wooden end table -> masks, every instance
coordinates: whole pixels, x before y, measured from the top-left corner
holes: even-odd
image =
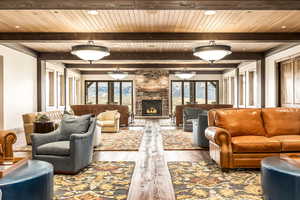
[[[53,121],[45,122],[40,122],[36,121],[35,123],[34,121],[34,133],[48,133],[54,131],[54,123]]]

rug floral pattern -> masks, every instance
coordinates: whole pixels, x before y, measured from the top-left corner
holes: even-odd
[[[127,130],[123,129],[118,133],[102,133],[101,136],[101,143],[99,147],[94,148],[95,151],[138,151],[141,141],[143,134],[143,129],[137,130]]]
[[[220,170],[215,163],[207,163],[202,161],[200,162],[168,162],[168,166],[170,171],[175,192],[176,198],[178,200],[197,200],[201,199],[206,200],[263,200],[260,181],[260,172],[257,170],[232,170],[226,173]]]
[[[134,162],[102,162],[94,162],[91,166],[87,168],[83,171],[76,175],[54,175],[54,200],[61,200],[65,199],[72,200],[126,200],[128,195],[129,188],[135,164]]]
[[[196,146],[192,144],[192,133],[190,132],[185,132],[181,129],[162,129],[160,132],[162,136],[164,148],[164,150],[196,150],[203,149],[202,147]]]
[[[101,136],[101,145],[95,148],[94,147],[94,151],[138,151],[141,141],[143,134],[143,129],[135,130],[121,129],[119,133],[102,133]],[[31,145],[26,145],[28,146],[16,147],[14,148],[14,152],[29,152],[33,151]]]

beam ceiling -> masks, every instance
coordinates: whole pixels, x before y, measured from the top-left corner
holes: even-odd
[[[118,10],[127,9],[143,9],[141,10],[153,9],[170,10],[168,9],[177,10],[193,10],[197,9],[204,10],[300,10],[300,2],[297,0],[284,0],[286,1],[278,0],[220,0],[216,1],[208,0],[108,0],[85,0],[84,3],[80,0],[69,0],[65,1],[57,0],[17,0],[13,1],[9,0],[0,0],[0,9],[11,9],[15,10],[20,9],[27,9],[31,10],[36,9],[58,9],[65,10],[72,9],[70,10],[100,9]]]
[[[106,61],[138,61],[136,60],[147,61],[159,60],[162,61],[175,61],[173,60],[180,61],[199,61],[200,59],[192,54],[192,52],[158,52],[160,53],[154,52],[110,52],[110,56],[105,57],[101,60]],[[241,52],[234,52],[221,60],[233,60],[231,61],[238,60],[258,60],[262,58],[264,54],[263,53]],[[71,53],[61,52],[56,52],[54,53],[39,53],[39,58],[43,60],[81,60],[76,56],[72,55]]]
[[[81,71],[79,72],[83,75],[87,75],[104,74],[109,74],[107,73],[112,72],[112,70],[109,70],[105,71]],[[210,71],[198,71],[188,70],[191,72],[195,72],[197,74],[223,74],[224,72],[224,70]],[[123,71],[122,69],[122,72],[127,72],[129,74],[135,74],[136,71]],[[174,74],[175,73],[179,71],[171,70],[169,72],[170,74]]]
[[[234,64],[223,63],[225,64],[217,63],[211,64],[206,64],[158,64],[123,64],[119,65],[111,64],[65,64],[66,68],[78,69],[79,68],[84,69],[82,68],[91,69],[102,69],[115,68],[116,66],[120,68],[131,68],[136,69],[155,68],[165,68],[163,69],[172,68],[170,69],[179,68],[193,68],[197,69],[206,68],[215,68],[213,69],[220,68],[229,68],[227,69],[239,67],[238,66],[238,64],[232,63]]]
[[[170,41],[184,41],[189,42],[204,41],[215,40],[220,41],[243,42],[300,42],[300,32],[282,33],[277,32],[271,33],[169,33],[163,32],[159,33],[155,32],[151,33],[144,32],[128,33],[86,33],[74,32],[58,33],[50,32],[52,33],[38,32],[2,32],[0,35],[0,42],[5,43],[36,43],[57,43],[76,42],[92,40],[99,41],[118,41],[122,42],[127,41]]]

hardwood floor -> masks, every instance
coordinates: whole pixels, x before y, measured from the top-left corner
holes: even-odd
[[[172,161],[190,161],[195,162],[203,160],[210,160],[209,155],[207,151],[201,151],[197,150],[189,151],[164,151],[163,147],[162,138],[160,131],[161,128],[159,124],[159,120],[154,120],[150,119],[146,120],[146,124],[144,128],[144,133],[139,151],[104,151],[100,152],[98,151],[94,153],[94,161],[135,161],[136,164],[128,196],[128,200],[175,200],[175,196],[169,171],[167,166],[167,162]],[[22,146],[26,144],[24,135],[18,134],[18,141],[16,146]],[[16,156],[30,155],[30,153],[15,153]],[[163,128],[166,129],[165,125]],[[135,129],[131,127],[130,129]],[[175,127],[170,127],[171,129]]]

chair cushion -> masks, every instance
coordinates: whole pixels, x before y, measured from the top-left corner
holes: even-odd
[[[115,121],[105,120],[107,121],[101,121],[101,126],[106,127],[110,127],[115,125]]]
[[[280,152],[281,150],[281,143],[277,140],[270,138],[262,136],[238,136],[236,137],[232,137],[232,146],[233,152],[238,153],[248,153],[273,152]]]
[[[287,152],[300,151],[300,135],[282,135],[280,136],[275,136],[270,138],[276,140],[277,140],[281,142],[281,151],[283,152]]]
[[[41,145],[37,147],[37,154],[42,155],[51,155],[66,156],[70,155],[70,142],[68,141],[57,141],[59,142],[46,143],[48,144]]]
[[[215,125],[218,127],[226,129],[231,135],[232,137],[237,136],[245,136],[249,135],[260,136],[265,136],[265,132],[262,119],[261,116],[261,110],[259,109],[224,109],[220,110],[216,110],[215,117]]]
[[[90,121],[91,115],[76,116],[68,115],[64,115],[62,120],[61,123],[60,128],[61,136],[61,140],[69,140],[71,135],[75,133],[77,134],[80,133],[86,133],[88,130],[90,123]]]
[[[262,109],[262,114],[267,134],[268,138],[269,137],[280,135],[300,135],[300,108],[265,108],[267,109]]]

